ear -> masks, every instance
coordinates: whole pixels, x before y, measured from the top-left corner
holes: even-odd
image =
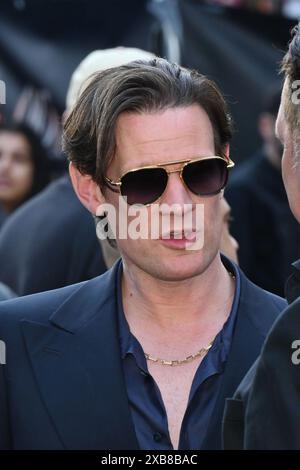
[[[69,172],[73,187],[76,194],[79,199],[84,206],[94,215],[100,215],[101,211],[101,205],[105,203],[105,199],[99,187],[90,175],[85,175],[81,173],[75,166],[71,161],[69,168]]]

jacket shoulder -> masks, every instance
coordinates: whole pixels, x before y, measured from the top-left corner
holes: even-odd
[[[23,319],[26,319],[39,322],[47,322],[50,315],[54,311],[79,289],[89,281],[86,281],[57,289],[20,297],[13,299],[0,302],[0,332],[7,324],[16,322]]]
[[[98,276],[88,280],[57,289],[29,295],[6,301],[0,302],[0,337],[7,325],[13,325],[22,320],[40,323],[49,326],[49,322],[53,322],[53,319],[58,320],[57,314],[64,324],[64,319],[67,321],[70,327],[78,327],[96,312],[97,306],[103,306],[110,298],[114,298],[115,292],[115,283],[120,260],[117,260],[114,266],[109,270]]]

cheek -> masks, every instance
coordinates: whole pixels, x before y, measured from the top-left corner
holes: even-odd
[[[221,199],[219,195],[208,199],[204,205],[204,220],[206,229],[210,231],[214,231],[221,235],[223,225],[223,221],[222,208]]]
[[[219,247],[221,242],[223,227],[223,217],[221,201],[220,196],[216,196],[206,201],[204,208],[204,248],[208,249],[217,250]]]

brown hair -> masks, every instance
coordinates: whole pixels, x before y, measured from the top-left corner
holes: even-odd
[[[171,63],[164,59],[155,59],[148,61],[135,61],[123,66],[116,67],[97,73],[82,93],[67,119],[64,125],[63,140],[63,147],[69,158],[75,165],[81,173],[90,175],[100,186],[104,186],[104,178],[108,166],[115,153],[115,133],[117,118],[122,112],[150,113],[174,107],[184,107],[195,104],[200,105],[207,113],[211,122],[214,133],[215,152],[220,155],[224,155],[224,150],[232,135],[231,121],[224,98],[215,83],[197,72],[186,69],[176,64]]]

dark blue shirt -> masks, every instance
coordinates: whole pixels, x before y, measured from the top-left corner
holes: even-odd
[[[127,392],[135,430],[140,448],[146,450],[173,450],[168,429],[167,415],[159,388],[148,370],[147,363],[141,344],[130,331],[123,309],[121,283],[123,267],[120,260],[118,270],[118,283],[117,287],[119,331],[120,337],[121,354]],[[190,391],[188,403],[181,427],[179,443],[179,450],[196,450],[202,447],[220,388],[224,370],[231,344],[240,295],[240,278],[239,271],[235,265],[226,258],[226,266],[236,277],[236,286],[234,299],[231,312],[221,331],[217,335],[211,348],[201,362],[195,374]]]

